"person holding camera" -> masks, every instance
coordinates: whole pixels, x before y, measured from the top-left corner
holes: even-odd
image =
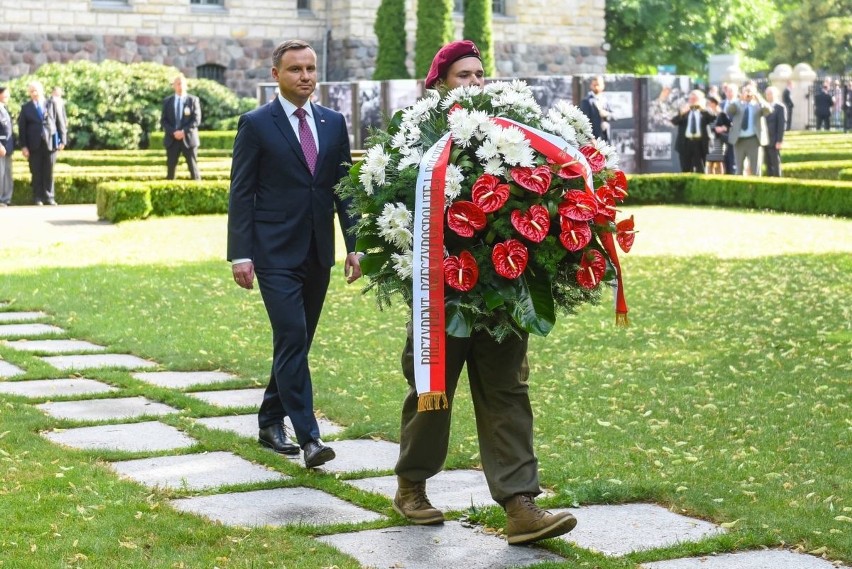
[[[706,157],[709,151],[709,129],[717,117],[705,108],[705,96],[703,92],[697,89],[690,92],[688,96],[687,104],[682,106],[678,114],[671,119],[672,124],[678,127],[678,131],[675,146],[679,155],[682,172],[704,173]]]
[[[745,163],[748,162],[750,175],[760,176],[763,163],[763,147],[769,144],[766,117],[772,112],[772,108],[756,91],[754,83],[748,83],[741,89],[740,100],[729,103],[726,111],[731,121],[731,125],[728,137],[729,144],[733,144],[737,170],[742,175],[746,175]]]

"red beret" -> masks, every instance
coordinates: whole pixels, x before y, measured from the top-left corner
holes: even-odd
[[[469,40],[453,41],[441,48],[435,56],[425,80],[425,87],[431,89],[439,79],[445,77],[453,63],[461,59],[469,57],[475,57],[481,60],[480,52],[474,43]]]

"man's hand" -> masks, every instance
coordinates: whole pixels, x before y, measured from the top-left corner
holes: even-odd
[[[0,146],[0,157],[4,157],[6,156],[7,152],[4,146]]]
[[[255,276],[253,262],[249,261],[238,263],[232,265],[232,271],[235,282],[241,287],[247,289],[253,289],[253,284]]]
[[[775,147],[778,151],[779,150],[782,148],[782,142],[776,142]]]
[[[362,254],[353,252],[348,254],[345,261],[344,272],[347,279],[347,283],[351,284],[362,276],[362,273],[360,265],[360,259],[363,255]]]
[[[65,148],[65,144],[64,143],[60,143],[58,146],[58,151],[61,151]]]
[[[175,132],[174,130],[173,136],[176,140],[181,141],[185,138],[185,134],[184,131],[180,130],[176,130]]]
[[[25,158],[29,158],[30,153],[27,147],[23,147],[22,150],[22,154]]]

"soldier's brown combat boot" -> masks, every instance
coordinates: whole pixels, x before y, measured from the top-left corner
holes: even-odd
[[[577,520],[572,514],[565,512],[554,514],[543,510],[536,505],[531,495],[519,494],[508,500],[504,506],[507,516],[507,526],[506,531],[509,545],[519,545],[529,543],[543,539],[555,537],[569,532],[576,526]]]
[[[398,488],[393,503],[393,509],[412,523],[422,525],[440,524],[444,522],[444,517],[441,511],[433,507],[426,494],[425,487],[425,481],[413,482],[398,476]]]

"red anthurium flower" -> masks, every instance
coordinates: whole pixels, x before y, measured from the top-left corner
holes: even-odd
[[[627,195],[628,182],[624,172],[620,170],[616,170],[613,176],[606,181],[607,185],[612,191],[614,199],[622,202]]]
[[[521,167],[511,168],[510,173],[513,180],[520,186],[528,190],[537,194],[542,195],[546,193],[550,185],[552,178],[552,171],[546,166],[540,166],[535,168]]]
[[[578,160],[574,160],[569,158],[567,162],[561,163],[556,162],[548,158],[548,163],[552,164],[558,176],[564,179],[571,179],[581,177],[584,175],[584,169],[582,164]]]
[[[596,250],[590,250],[584,254],[580,264],[580,268],[576,275],[578,283],[585,288],[589,289],[593,289],[597,287],[604,275],[606,270],[606,262],[602,254]]]
[[[563,217],[561,220],[561,226],[560,241],[567,250],[574,252],[583,249],[591,240],[592,236],[592,232],[588,222],[582,221],[574,221]]]
[[[449,207],[447,215],[447,221],[450,228],[461,237],[472,237],[475,232],[484,228],[486,224],[486,219],[483,211],[477,204],[467,201],[456,201]]]
[[[513,239],[509,239],[504,242],[496,244],[492,251],[492,259],[496,272],[503,277],[509,279],[514,279],[519,277],[524,271],[528,262],[529,254],[528,250],[520,241]]]
[[[495,176],[488,174],[483,174],[474,184],[472,188],[472,201],[481,208],[483,212],[487,214],[498,210],[505,204],[509,196],[509,184],[500,184],[500,179]]]
[[[465,250],[458,256],[449,256],[443,261],[444,275],[446,284],[460,291],[466,292],[472,289],[478,281],[479,271],[478,266],[473,256],[469,251]]]
[[[607,186],[600,186],[596,192],[596,196],[598,199],[598,216],[602,216],[606,220],[612,221],[615,217],[616,213],[615,198],[612,190]]]
[[[549,214],[547,208],[541,205],[533,205],[524,214],[519,210],[514,210],[511,215],[511,223],[520,234],[531,241],[538,243],[544,240],[548,233],[550,228],[550,223]]]
[[[606,165],[606,158],[594,145],[587,145],[580,148],[580,152],[585,156],[594,173],[598,173],[604,169]]]
[[[634,218],[632,215],[629,219],[623,220],[616,224],[616,239],[623,252],[628,253],[632,247],[635,237],[634,222]]]
[[[598,205],[595,197],[581,190],[570,190],[565,194],[563,202],[558,206],[559,213],[564,217],[579,221],[587,221],[593,218],[598,212]]]

